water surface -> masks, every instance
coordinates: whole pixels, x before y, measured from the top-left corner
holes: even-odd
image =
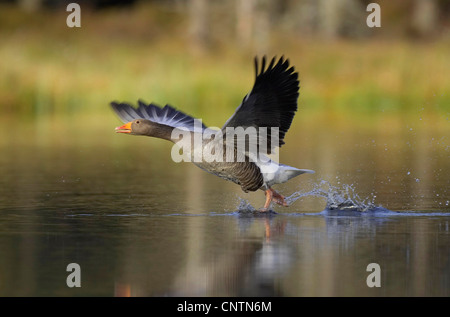
[[[36,121],[24,123],[17,134],[2,125],[0,143],[0,253],[0,296],[358,296],[450,296],[450,233],[449,186],[450,164],[447,132],[428,125],[411,131],[409,126],[400,124],[398,130],[386,131],[383,127],[363,130],[322,125],[296,125],[289,134],[280,156],[284,164],[316,170],[315,175],[303,175],[277,187],[281,193],[291,197],[289,208],[275,207],[276,214],[262,215],[248,211],[264,203],[264,192],[245,194],[235,185],[212,176],[189,164],[175,164],[170,159],[171,145],[160,140],[114,134],[114,124],[80,126],[80,120]],[[66,284],[68,263],[78,263],[81,268],[81,288],[69,288]],[[379,263],[381,270],[381,288],[371,288],[366,285],[367,267],[371,263]],[[364,211],[329,209],[333,200],[337,205],[349,200]]]

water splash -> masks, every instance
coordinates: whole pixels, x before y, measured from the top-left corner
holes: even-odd
[[[327,181],[323,180],[319,183],[314,185],[312,190],[306,192],[298,191],[285,198],[286,202],[290,205],[299,199],[310,196],[322,198],[326,199],[326,204],[325,211],[351,211],[362,212],[379,210],[377,209],[381,208],[374,203],[376,197],[374,194],[369,198],[362,199],[356,192],[354,185],[349,185],[345,184],[340,187],[333,185]],[[246,200],[239,197],[239,204],[237,208],[240,213],[245,212],[254,213],[252,212],[258,211]]]
[[[241,212],[254,212],[258,210],[252,206],[248,200],[238,197],[239,199],[239,204],[237,208],[238,211]]]
[[[249,215],[253,217],[256,216],[263,216],[263,217],[275,215],[277,214],[274,210],[270,209],[269,210],[264,212],[260,212],[260,210],[252,206],[248,200],[238,197],[239,199],[239,204],[237,208],[237,213],[242,216],[245,215]]]
[[[319,183],[314,185],[313,189],[307,192],[298,191],[287,197],[285,199],[289,205],[301,198],[309,196],[313,196],[327,199],[326,200],[326,205],[325,210],[342,211],[358,211],[362,212],[367,211],[371,211],[379,208],[374,202],[376,197],[375,195],[362,199],[356,192],[354,185],[349,185],[345,184],[340,187],[333,185],[327,181],[323,180]]]

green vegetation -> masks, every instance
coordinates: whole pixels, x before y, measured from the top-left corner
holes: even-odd
[[[136,8],[118,11],[83,12],[81,29],[71,29],[64,24],[67,14],[64,10],[32,14],[4,5],[0,9],[0,108],[3,117],[12,115],[26,117],[84,114],[95,117],[109,114],[108,103],[113,100],[135,102],[140,99],[161,104],[169,103],[193,115],[201,115],[208,125],[220,125],[234,110],[251,87],[254,75],[253,64],[254,51],[250,49],[238,49],[236,43],[217,42],[206,52],[197,54],[190,51],[185,18],[180,12],[140,5]],[[341,40],[330,42],[302,38],[297,34],[273,35],[266,56],[285,54],[300,72],[301,84],[300,107],[310,113],[338,113],[344,116],[399,114],[427,114],[447,122],[450,109],[450,43],[441,41],[417,42],[393,40]]]

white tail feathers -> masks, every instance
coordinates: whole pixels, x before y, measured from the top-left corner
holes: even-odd
[[[274,170],[273,168],[268,169],[267,166],[261,164],[259,166],[263,175],[265,184],[270,187],[275,184],[280,184],[286,182],[291,179],[299,175],[306,173],[311,173],[309,174],[316,173],[312,170],[306,169],[297,169],[297,168],[282,164],[278,164],[278,168]]]

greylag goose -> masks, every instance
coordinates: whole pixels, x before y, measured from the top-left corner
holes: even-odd
[[[284,137],[291,124],[297,108],[297,101],[299,94],[299,85],[298,74],[289,64],[289,60],[282,57],[277,61],[273,57],[266,69],[266,58],[262,57],[260,69],[255,57],[255,81],[252,90],[244,97],[243,101],[221,129],[209,129],[202,122],[168,105],[161,108],[153,103],[147,104],[139,100],[137,108],[125,103],[111,102],[112,108],[125,124],[116,128],[117,133],[149,136],[168,140],[177,144],[182,150],[185,160],[192,162],[205,171],[240,185],[244,192],[260,190],[265,190],[266,200],[261,212],[268,211],[273,201],[282,206],[288,206],[284,196],[272,189],[273,185],[283,183],[303,173],[315,173],[307,169],[299,169],[276,162],[268,156],[284,144]],[[180,151],[172,151],[172,157]]]

